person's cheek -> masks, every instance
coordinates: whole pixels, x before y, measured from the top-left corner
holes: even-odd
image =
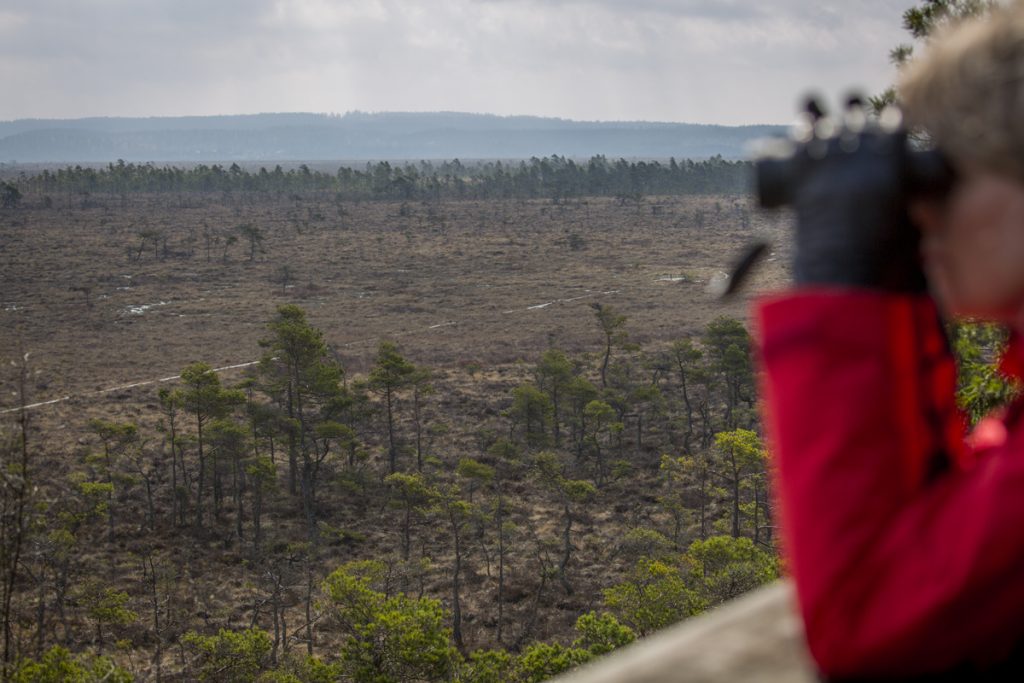
[[[908,212],[912,221],[917,228],[921,231],[922,235],[927,235],[936,233],[940,229],[941,221],[941,208],[939,204],[932,200],[917,200],[910,203],[908,207]]]

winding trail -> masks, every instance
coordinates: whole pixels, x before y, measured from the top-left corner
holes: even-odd
[[[135,382],[77,395],[81,397],[96,396],[137,387],[175,381],[180,379],[180,374],[157,379]],[[29,404],[22,406],[0,410],[0,414],[4,414],[46,406],[70,400],[75,396],[69,395],[46,401]],[[252,361],[243,363],[214,368],[213,372],[218,372],[256,365],[260,361]]]
[[[0,410],[0,415],[44,407],[67,401],[77,397],[82,398],[92,396],[97,396],[138,387],[176,381],[180,379],[180,374],[156,379],[139,381],[75,395],[68,395],[48,400]],[[559,298],[539,304],[503,311],[503,315],[536,311],[547,309],[554,304],[569,303],[589,298],[618,294],[621,289],[602,291],[589,291],[585,294],[567,298]],[[411,330],[387,335],[388,339],[461,324],[456,320],[446,320],[440,323],[428,326],[422,330]],[[250,361],[214,368],[214,372],[222,372],[256,365],[259,361]],[[378,342],[382,337],[372,337],[339,344],[340,347],[348,347]]]

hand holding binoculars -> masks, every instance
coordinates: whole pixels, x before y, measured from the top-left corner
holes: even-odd
[[[941,152],[908,135],[898,108],[888,106],[876,117],[869,116],[862,97],[849,97],[840,116],[828,117],[816,99],[808,98],[799,121],[787,137],[761,141],[754,162],[757,199],[763,208],[793,207],[797,223],[793,269],[794,280],[801,285],[847,286],[877,288],[898,291],[924,291],[925,283],[918,252],[919,234],[907,217],[908,202],[916,198],[945,196],[955,181],[954,171]],[[759,256],[768,250],[764,241],[749,246],[719,290],[725,297],[737,291]]]
[[[886,160],[900,182],[900,190],[906,197],[942,194],[947,192],[953,181],[952,169],[939,151],[912,140],[903,126],[902,112],[894,106],[885,107],[875,120],[869,117],[862,97],[852,96],[847,99],[845,109],[838,118],[828,117],[817,100],[808,97],[799,122],[792,130],[789,137],[762,141],[755,159],[757,194],[762,208],[774,208],[794,204],[802,186],[824,167],[840,164],[864,164],[862,160],[867,155]]]

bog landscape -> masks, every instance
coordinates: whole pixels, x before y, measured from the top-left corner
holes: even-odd
[[[749,347],[746,293],[724,301],[708,289],[753,238],[784,245],[790,218],[757,210],[746,190],[750,168],[740,161],[644,162],[554,157],[521,162],[382,163],[328,170],[210,164],[177,168],[121,163],[88,167],[5,167],[0,227],[0,348],[2,355],[4,657],[13,680],[33,680],[61,666],[86,680],[435,681],[540,681],[771,580],[778,571]],[[787,254],[772,252],[752,277],[750,292],[782,285]]]

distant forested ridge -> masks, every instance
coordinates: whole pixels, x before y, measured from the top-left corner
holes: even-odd
[[[121,159],[132,162],[203,162],[317,160],[522,159],[555,155],[583,159],[596,155],[631,158],[666,159],[670,157],[702,159],[719,155],[728,159],[744,158],[749,141],[781,132],[780,125],[730,126],[647,122],[583,122],[552,118],[454,113],[349,113],[341,115],[291,113],[232,116],[128,118],[92,118],[57,120],[25,119],[0,123],[0,161],[28,163],[102,163]]]
[[[495,162],[463,163],[457,160],[438,163],[424,162],[393,165],[386,161],[368,164],[362,169],[341,166],[335,174],[312,170],[305,164],[287,171],[278,166],[250,171],[239,166],[201,165],[190,168],[129,163],[122,160],[101,168],[74,166],[32,175],[24,174],[11,184],[23,192],[44,195],[65,193],[210,192],[240,192],[268,194],[330,191],[340,200],[426,200],[455,199],[549,198],[556,200],[586,196],[607,196],[633,202],[647,195],[729,194],[748,192],[751,173],[750,162],[726,160],[719,156],[700,161],[670,159],[667,163],[616,161],[598,155],[583,163],[556,156],[510,163]]]

